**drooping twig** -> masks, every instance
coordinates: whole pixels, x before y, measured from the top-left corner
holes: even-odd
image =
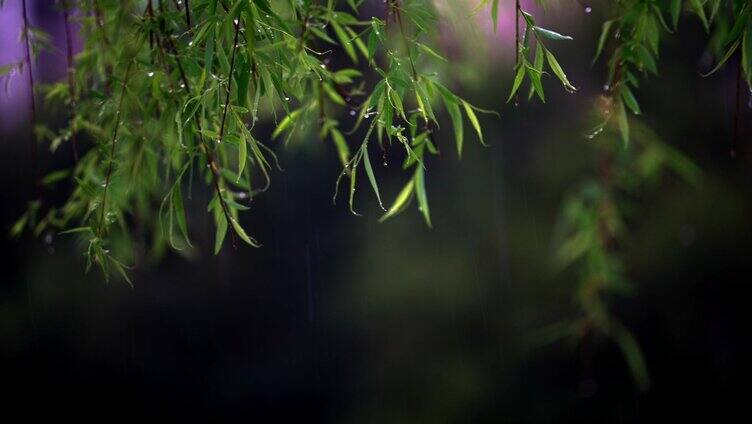
[[[238,40],[240,24],[240,20],[236,20],[234,24],[235,28],[234,31],[234,38],[231,56],[230,66],[228,78],[226,98],[224,106],[220,128],[219,137],[219,141],[221,141],[223,137],[227,112],[228,110],[231,93],[231,88],[235,62]]]
[[[224,216],[228,223],[232,227],[231,235],[233,245],[236,245],[235,226],[231,224],[234,220],[230,213],[226,202],[222,194],[222,190],[219,184],[221,178],[220,165],[216,157],[204,139],[200,119],[194,119],[199,133],[200,148],[205,157],[208,166],[212,174],[212,184],[215,191]],[[182,84],[185,88],[187,93],[191,93],[191,86],[188,79],[181,61],[179,53],[169,34],[162,34],[174,56],[174,59],[179,72]],[[237,32],[236,34],[236,42],[237,40]]]
[[[67,76],[70,95],[70,121],[71,143],[74,159],[77,163],[79,158],[78,154],[76,136],[76,99],[74,77],[75,68],[74,67],[72,38],[69,17],[69,5],[67,0],[63,0],[63,14],[66,37]]]
[[[39,179],[38,148],[35,134],[36,116],[35,93],[35,89],[32,65],[31,42],[30,34],[31,30],[27,14],[27,9],[26,0],[22,0],[23,31],[24,33],[25,59],[26,65],[28,69],[28,83],[31,100],[30,104],[31,120],[31,157],[32,167],[34,171],[34,186],[38,196],[39,194],[39,187],[38,185]]]
[[[101,208],[101,212],[99,225],[97,231],[97,236],[101,237],[105,221],[106,211],[106,205],[107,195],[111,180],[118,133],[120,125],[123,101],[126,93],[126,89],[132,67],[134,63],[134,59],[131,59],[128,64],[122,84],[121,94],[120,97],[115,115],[115,122],[111,142],[109,162],[105,180]]]
[[[189,0],[185,0],[185,8],[186,22],[189,30],[191,29],[192,25],[191,23],[190,10]]]

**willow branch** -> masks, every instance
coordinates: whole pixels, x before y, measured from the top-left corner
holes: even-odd
[[[31,100],[30,104],[31,120],[31,156],[32,166],[34,170],[34,186],[38,192],[39,169],[38,158],[38,148],[34,128],[36,124],[36,113],[34,81],[32,65],[31,49],[30,28],[27,12],[26,0],[22,0],[23,31],[24,33],[25,60],[28,71],[28,83]]]
[[[221,179],[220,165],[216,156],[209,147],[204,138],[200,119],[193,119],[199,132],[200,149],[203,153],[208,166],[212,174],[212,184],[224,216],[232,230],[231,234],[233,246],[236,244],[235,233],[235,226],[231,224],[234,220],[229,211],[229,208],[222,194],[222,190],[219,183]],[[174,56],[174,59],[179,72],[182,83],[185,88],[187,93],[191,93],[191,87],[183,66],[176,46],[168,34],[162,34]],[[235,51],[233,47],[233,60]],[[237,30],[235,37],[237,42]]]
[[[100,220],[96,236],[101,237],[104,226],[106,213],[106,205],[107,195],[111,180],[113,170],[113,166],[118,134],[121,121],[120,117],[122,112],[122,108],[127,86],[134,60],[132,58],[128,64],[124,77],[119,101],[115,116],[115,122],[111,142],[109,162],[104,185],[104,189],[101,208]]]
[[[70,95],[70,120],[71,142],[74,160],[78,162],[79,158],[76,137],[76,101],[74,77],[75,68],[74,67],[72,38],[69,17],[69,5],[67,0],[63,0],[63,14],[66,37],[66,48],[67,70],[68,83]]]
[[[223,137],[227,112],[228,111],[231,93],[231,88],[233,76],[238,40],[240,24],[240,20],[236,20],[235,24],[234,38],[231,56],[230,67],[228,78],[227,89],[226,97],[221,122],[219,136],[219,141],[221,141]]]

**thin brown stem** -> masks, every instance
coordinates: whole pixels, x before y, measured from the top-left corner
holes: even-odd
[[[395,0],[393,4],[394,12],[393,12],[397,23],[399,27],[401,38],[404,44],[406,51],[407,56],[410,64],[413,78],[416,83],[418,82],[418,75],[412,56],[410,52],[409,44],[405,32],[401,16],[400,10]]]
[[[31,143],[30,150],[32,166],[34,173],[34,186],[39,198],[39,187],[38,183],[40,174],[38,160],[38,148],[35,134],[36,116],[35,93],[35,88],[32,65],[31,45],[31,30],[27,14],[27,9],[26,0],[22,0],[22,9],[25,53],[25,60],[28,71],[28,83],[31,100],[30,104],[31,122]]]
[[[190,9],[189,0],[185,0],[185,10],[186,22],[189,32],[191,28],[192,27],[191,20]]]
[[[228,223],[232,228],[231,235],[233,246],[236,246],[235,226],[231,224],[234,220],[229,211],[229,208],[222,194],[222,190],[219,183],[221,179],[220,165],[216,157],[204,139],[201,123],[200,119],[194,119],[199,135],[200,145],[200,149],[203,153],[208,166],[212,174],[212,184],[215,191],[224,216]],[[176,46],[171,39],[168,34],[163,34],[166,41],[173,54],[181,79],[182,83],[185,88],[187,93],[191,93],[191,87],[183,66]]]
[[[231,56],[229,75],[228,74],[227,90],[225,102],[222,117],[220,128],[219,137],[219,141],[223,139],[225,125],[227,112],[228,111],[231,93],[231,88],[234,70],[240,24],[239,19],[235,23],[234,39]]]
[[[72,149],[75,162],[78,162],[79,158],[77,146],[76,125],[76,98],[74,78],[75,67],[73,59],[73,52],[72,37],[69,16],[69,5],[67,0],[63,0],[63,14],[66,37],[66,49],[67,69],[68,85],[70,96],[70,120],[71,142]]]
[[[118,134],[121,121],[120,117],[122,112],[122,108],[127,86],[134,60],[132,58],[128,64],[122,83],[122,87],[117,109],[115,115],[115,121],[111,143],[108,167],[105,179],[102,201],[99,226],[97,232],[97,236],[101,237],[103,231],[106,215],[106,203],[108,190],[111,182]]]

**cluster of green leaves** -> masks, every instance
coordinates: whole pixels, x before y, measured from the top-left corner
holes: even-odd
[[[545,42],[550,41],[558,41],[573,40],[571,36],[563,35],[557,32],[536,25],[534,17],[529,13],[521,9],[518,4],[516,14],[524,18],[525,31],[522,37],[516,41],[516,56],[515,75],[507,103],[516,97],[517,93],[526,77],[529,81],[528,100],[532,99],[533,95],[537,95],[541,101],[545,103],[545,94],[541,78],[546,74],[546,64],[568,92],[575,92],[576,88],[572,85],[554,54],[546,47]],[[531,44],[534,39],[534,46]]]
[[[458,157],[462,155],[467,122],[482,144],[484,140],[478,112],[487,113],[452,92],[433,69],[446,59],[430,45],[437,21],[431,0],[385,0],[383,17],[361,18],[361,0],[190,0],[97,0],[61,2],[66,12],[76,8],[85,47],[70,64],[69,80],[43,87],[46,106],[68,108],[69,124],[57,129],[36,123],[36,140],[47,142],[52,152],[81,136],[87,144],[71,169],[54,170],[36,182],[43,189],[69,188],[69,198],[61,205],[46,204],[42,195],[31,202],[27,211],[12,227],[12,235],[30,228],[37,235],[49,230],[78,234],[85,243],[88,266],[98,265],[108,277],[113,271],[127,277],[125,264],[133,261],[134,244],[148,241],[154,258],[170,247],[182,253],[192,249],[185,198],[192,199],[193,182],[203,182],[212,193],[207,206],[216,226],[214,252],[219,252],[228,234],[254,247],[260,244],[240,225],[240,213],[249,209],[250,200],[268,188],[277,160],[274,150],[260,139],[302,139],[313,133],[332,142],[343,168],[336,182],[335,201],[342,179],[349,179],[349,207],[353,213],[357,177],[361,166],[386,220],[405,210],[414,197],[428,226],[432,225],[426,186],[427,162],[439,152],[432,138],[443,112],[451,122]],[[580,266],[580,286],[577,297],[583,316],[566,330],[578,334],[593,328],[613,338],[622,349],[638,385],[645,386],[649,380],[636,338],[607,311],[608,297],[628,291],[628,275],[617,247],[628,228],[624,203],[640,189],[670,170],[692,181],[698,170],[685,158],[656,139],[647,129],[638,138],[630,128],[642,111],[635,93],[645,75],[657,75],[661,38],[676,31],[682,11],[692,11],[710,34],[710,49],[718,58],[711,75],[738,53],[741,79],[752,83],[752,5],[746,0],[615,0],[597,43],[595,60],[608,50],[606,91],[598,104],[599,123],[588,136],[617,133],[622,143],[606,138],[592,142],[602,157],[597,176],[583,183],[565,203],[557,253],[559,267]],[[528,98],[546,99],[541,78],[550,71],[570,93],[576,90],[546,43],[573,39],[540,26],[516,1],[515,72],[508,100],[516,99],[525,80],[529,81]],[[402,167],[410,176],[388,208],[384,207],[372,158],[373,150],[396,145],[405,152]],[[20,38],[34,54],[49,46],[49,38],[40,30],[25,25]],[[496,28],[500,0],[481,0],[476,9],[488,8]],[[30,67],[28,60],[0,66],[2,76]],[[259,120],[274,120],[275,128],[268,138],[256,125]],[[341,52],[350,65],[331,70],[331,58]],[[355,125],[343,130],[348,114]]]
[[[576,264],[580,269],[580,282],[577,298],[583,317],[565,326],[562,334],[582,335],[593,329],[612,338],[621,348],[637,385],[644,388],[649,381],[643,357],[635,337],[609,313],[607,305],[609,297],[630,292],[629,278],[619,251],[619,243],[627,234],[626,205],[628,198],[637,195],[638,189],[658,180],[662,174],[671,171],[692,182],[697,179],[698,170],[689,160],[657,139],[655,135],[629,116],[629,112],[639,116],[642,112],[635,93],[644,77],[658,74],[658,62],[662,37],[677,30],[681,13],[686,10],[696,15],[710,35],[710,48],[718,58],[717,63],[706,76],[716,72],[740,49],[740,75],[749,85],[752,53],[750,6],[748,1],[698,0],[619,0],[612,3],[612,18],[605,21],[597,44],[594,63],[606,49],[611,52],[607,62],[608,76],[604,94],[597,105],[598,123],[586,137],[592,139],[608,130],[617,134],[625,147],[633,140],[630,148],[617,148],[610,142],[593,142],[601,157],[595,176],[587,181],[566,200],[563,208],[556,260],[560,267]],[[629,128],[637,124],[642,130],[637,138]]]
[[[98,265],[107,277],[114,271],[126,277],[125,264],[133,262],[134,245],[148,242],[152,256],[158,257],[169,247],[186,254],[192,247],[185,198],[192,199],[194,181],[201,181],[213,192],[207,206],[216,226],[214,252],[219,252],[228,235],[255,247],[260,245],[240,223],[240,213],[249,209],[251,199],[268,188],[277,158],[256,125],[259,120],[272,120],[277,124],[269,140],[303,138],[313,129],[323,139],[332,140],[343,167],[339,179],[349,178],[349,209],[353,210],[356,179],[361,164],[379,203],[383,203],[368,148],[396,143],[405,151],[403,168],[409,171],[410,179],[381,218],[385,220],[404,210],[414,196],[429,227],[431,222],[425,181],[428,157],[439,152],[432,139],[442,105],[453,124],[458,155],[462,154],[465,121],[484,142],[477,112],[485,112],[451,92],[435,72],[422,71],[445,59],[429,45],[437,24],[431,0],[386,0],[385,15],[364,20],[359,17],[362,0],[333,1],[203,0],[172,2],[160,0],[98,0],[64,2],[65,11],[76,9],[85,46],[75,59],[69,80],[44,87],[46,106],[70,108],[68,125],[55,129],[38,122],[35,129],[37,140],[46,142],[53,152],[78,136],[85,144],[72,169],[56,170],[39,180],[40,187],[70,189],[70,195],[63,205],[46,204],[40,196],[11,229],[15,235],[30,227],[36,235],[50,230],[77,234],[89,246],[85,249],[88,265]],[[352,66],[330,70],[330,59],[340,51]],[[343,130],[341,117],[356,116],[354,128]],[[355,136],[364,138],[355,147],[348,141]]]
[[[643,125],[634,123],[638,130],[634,142],[628,150],[615,143],[615,137],[604,137],[593,142],[600,151],[599,178],[585,181],[565,199],[554,242],[557,247],[555,261],[558,270],[576,265],[580,276],[575,298],[582,311],[582,316],[565,325],[559,336],[574,335],[580,336],[594,330],[612,338],[621,349],[637,386],[645,389],[649,384],[649,376],[636,338],[609,312],[608,303],[613,296],[631,294],[633,290],[628,273],[618,248],[628,239],[628,211],[635,209],[631,203],[648,189],[656,187],[665,174],[672,173],[691,183],[697,182],[699,175],[699,169],[678,151],[665,144],[653,133]]]
[[[752,24],[750,19],[751,5],[746,0],[673,0],[667,1],[645,0],[621,0],[614,3],[614,17],[604,22],[597,46],[594,62],[598,59],[606,46],[610,43],[614,45],[612,53],[608,60],[609,74],[606,87],[613,101],[605,112],[603,121],[593,129],[592,134],[598,134],[614,119],[625,145],[630,140],[628,112],[638,115],[642,112],[634,91],[639,88],[641,75],[651,74],[658,75],[658,61],[662,36],[676,32],[682,11],[689,11],[699,19],[706,31],[712,32],[709,49],[719,58],[716,64],[705,76],[711,75],[723,67],[736,51],[741,50],[740,59],[742,74],[748,85],[752,87]]]

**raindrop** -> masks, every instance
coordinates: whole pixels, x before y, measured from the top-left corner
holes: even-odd
[[[356,115],[356,111],[353,109],[354,110],[350,110],[349,114],[351,115],[349,116],[354,116]]]
[[[147,75],[150,77],[153,77],[154,76],[154,72],[152,70],[150,73],[149,71]]]
[[[588,4],[588,6],[585,6],[584,10],[586,14],[590,14],[592,11],[592,6],[591,8]]]

